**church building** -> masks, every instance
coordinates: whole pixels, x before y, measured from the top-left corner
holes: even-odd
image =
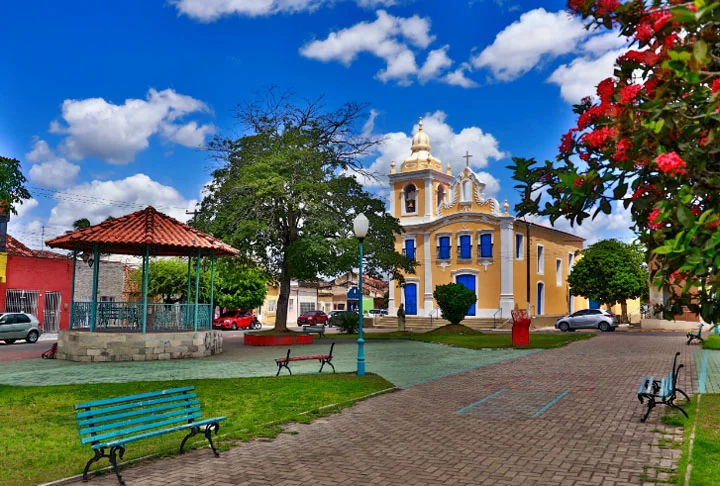
[[[496,199],[485,195],[485,185],[469,167],[470,154],[466,154],[466,167],[458,174],[453,174],[449,163],[444,169],[442,162],[432,155],[430,138],[423,128],[421,118],[418,130],[412,140],[411,152],[398,169],[393,161],[389,177],[391,192],[390,213],[400,220],[404,232],[396,238],[396,249],[419,262],[415,274],[405,274],[405,286],[390,281],[389,310],[392,316],[402,302],[407,316],[439,315],[433,296],[435,286],[451,283],[461,283],[477,295],[477,303],[469,310],[468,318],[509,318],[513,309],[527,307],[527,278],[529,266],[531,315],[559,315],[583,308],[588,301],[570,294],[566,278],[573,265],[576,251],[583,248],[584,239],[575,235],[515,218],[510,214],[507,200],[501,207]]]

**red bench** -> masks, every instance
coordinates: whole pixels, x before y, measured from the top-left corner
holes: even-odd
[[[292,373],[289,367],[289,363],[294,361],[317,360],[322,364],[319,371],[321,373],[326,363],[327,364],[332,367],[334,373],[335,369],[332,363],[334,343],[332,342],[329,354],[325,355],[304,356],[290,357],[291,349],[288,348],[287,357],[274,359],[278,367],[276,375],[277,377],[283,367],[292,375]]]

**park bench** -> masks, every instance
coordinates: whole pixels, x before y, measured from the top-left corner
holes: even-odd
[[[702,330],[703,324],[701,323],[698,328],[697,332],[688,332],[686,335],[687,339],[687,345],[690,345],[693,341],[697,340],[700,344],[704,344],[704,340],[701,335],[702,334]]]
[[[690,400],[686,393],[677,387],[678,372],[684,365],[677,365],[677,358],[681,352],[677,352],[674,357],[671,371],[667,376],[657,380],[651,376],[643,378],[637,394],[639,400],[641,404],[647,401],[647,411],[642,418],[640,422],[645,422],[653,408],[658,404],[662,404],[680,410],[687,418],[688,415],[683,408],[675,403],[678,394],[682,394],[689,404]]]
[[[193,386],[184,387],[81,403],[74,405],[74,409],[79,411],[76,415],[82,444],[91,444],[94,454],[84,468],[83,479],[87,481],[90,465],[104,457],[108,458],[121,486],[125,484],[118,470],[117,457],[123,458],[126,444],[140,440],[182,430],[190,430],[180,444],[180,454],[187,440],[203,430],[204,435],[208,441],[215,456],[219,456],[211,437],[213,430],[218,433],[219,423],[226,417],[218,417],[203,419],[199,402]]]
[[[292,373],[289,367],[289,363],[296,361],[317,360],[322,364],[318,373],[322,373],[323,368],[326,364],[332,367],[334,373],[335,371],[334,365],[332,363],[334,343],[332,342],[329,354],[325,355],[301,356],[291,357],[291,349],[288,349],[286,357],[274,359],[278,367],[276,375],[277,377],[283,367],[292,375]]]
[[[325,332],[325,325],[323,324],[318,324],[316,325],[303,325],[302,328],[303,332],[312,333],[318,333],[321,338],[324,338]]]

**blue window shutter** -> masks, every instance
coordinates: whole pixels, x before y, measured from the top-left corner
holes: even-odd
[[[486,258],[492,258],[492,234],[482,234],[480,239],[481,257]]]
[[[407,257],[413,260],[415,259],[415,244],[414,240],[405,240],[405,252]]]
[[[460,238],[460,258],[468,259],[472,257],[471,252],[471,237],[468,235],[461,235]]]
[[[444,236],[439,238],[439,249],[440,247],[439,256],[440,259],[450,259],[450,236]]]

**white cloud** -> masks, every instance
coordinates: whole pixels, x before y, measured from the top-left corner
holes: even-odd
[[[408,18],[395,17],[382,10],[378,10],[376,19],[372,22],[364,21],[347,28],[330,33],[327,38],[306,43],[299,51],[302,56],[324,62],[338,61],[348,67],[356,60],[361,53],[369,53],[385,61],[386,67],[376,73],[376,78],[384,82],[395,81],[402,86],[411,84],[416,76],[424,83],[432,79],[436,79],[454,62],[447,56],[448,46],[430,51],[423,66],[419,68],[416,59],[416,54],[411,47],[424,51],[436,38],[430,34],[431,21],[427,18],[422,18],[416,15]]]
[[[628,42],[626,38],[621,36],[616,32],[610,32],[608,33],[599,35],[595,35],[589,38],[585,43],[580,46],[582,50],[597,56],[605,53],[611,50],[616,50],[622,47],[627,46]]]
[[[446,84],[460,86],[464,88],[469,88],[478,87],[477,83],[470,79],[465,76],[465,72],[470,70],[471,66],[467,63],[463,63],[463,64],[453,71],[446,74],[442,79]]]
[[[486,168],[491,160],[499,160],[509,156],[506,152],[501,151],[497,139],[492,135],[475,126],[464,128],[458,133],[446,122],[447,115],[442,110],[426,115],[423,119],[423,129],[431,139],[431,153],[443,162],[443,167],[450,163],[452,171],[455,175],[465,167],[465,161],[462,157],[466,150],[471,153],[470,165],[474,168]],[[390,163],[394,160],[398,171],[401,164],[410,154],[412,135],[401,132],[393,132],[379,135],[385,139],[378,149],[378,155],[367,170],[379,178],[376,180],[368,178],[360,178],[361,183],[368,187],[381,187],[387,184],[386,176],[390,170]],[[478,172],[486,177],[487,193],[499,191],[499,181],[486,172]],[[416,133],[418,128],[417,123],[413,128],[412,133]]]
[[[15,207],[18,214],[13,217],[21,218],[26,217],[31,210],[38,206],[38,201],[33,198],[22,200],[20,204]]]
[[[80,167],[67,161],[66,159],[56,155],[44,140],[36,140],[32,151],[26,154],[26,158],[30,161],[35,163],[30,169],[29,174],[31,181],[36,184],[46,187],[60,188],[65,187],[73,182],[79,173]]]
[[[153,180],[145,174],[139,173],[124,179],[105,181],[94,181],[68,188],[66,192],[74,196],[67,197],[60,193],[56,197],[58,203],[51,211],[48,223],[57,227],[70,228],[72,222],[80,218],[87,218],[94,224],[101,222],[109,216],[118,217],[142,209],[147,206],[153,205],[160,211],[182,221],[187,221],[188,217],[184,210],[193,208],[197,202],[195,199],[187,200],[176,189]]]
[[[510,81],[521,76],[539,64],[543,57],[552,58],[575,51],[578,43],[588,35],[581,20],[564,11],[553,13],[548,12],[541,7],[525,13],[515,22],[507,27],[497,35],[493,43],[470,60],[475,68],[490,68],[495,79],[502,81]]]
[[[598,58],[584,57],[579,57],[573,60],[569,65],[565,64],[558,67],[549,77],[548,81],[559,86],[562,98],[569,103],[578,103],[583,97],[595,95],[597,84],[605,78],[613,76],[615,61],[625,50],[617,50],[608,52]]]
[[[280,14],[292,14],[302,12],[312,12],[325,5],[335,3],[335,0],[170,0],[176,7],[179,13],[203,22],[212,22],[223,16],[234,15],[253,17]],[[356,4],[363,8],[374,8],[382,6],[391,6],[395,4],[396,0],[355,0]]]
[[[188,114],[211,111],[204,102],[168,89],[161,91],[150,89],[145,100],[137,99],[128,99],[121,105],[117,105],[100,98],[92,98],[81,100],[64,100],[62,107],[62,117],[65,123],[53,122],[49,130],[54,133],[68,134],[61,146],[63,151],[72,159],[81,159],[87,157],[96,157],[115,164],[126,164],[133,160],[137,152],[146,149],[149,145],[149,137],[159,132],[169,141],[195,147],[201,145],[206,135],[215,131],[211,124],[199,126],[194,121],[186,124],[175,123]]]

